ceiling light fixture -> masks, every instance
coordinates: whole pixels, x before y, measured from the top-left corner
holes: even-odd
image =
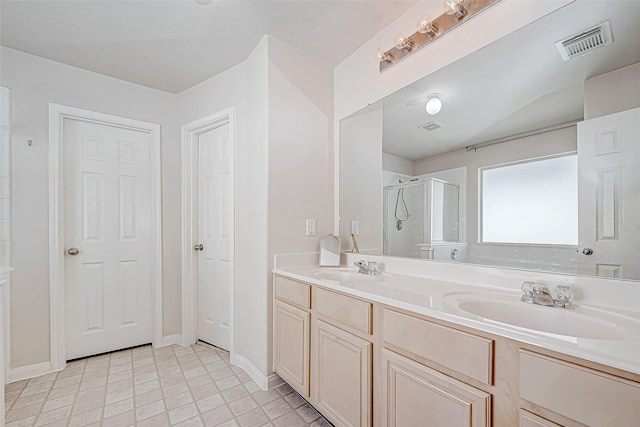
[[[430,115],[434,115],[438,114],[441,110],[442,106],[442,102],[440,98],[440,95],[436,93],[429,95],[425,108],[427,113]]]
[[[434,41],[463,22],[466,21],[485,9],[500,1],[501,0],[446,0],[444,4],[444,13],[434,19],[430,19],[427,15],[422,16],[417,23],[417,30],[412,34],[406,37],[401,33],[393,40],[393,47],[385,50],[381,49],[378,51],[379,71],[381,72],[392,66],[408,56],[413,54],[426,45]]]

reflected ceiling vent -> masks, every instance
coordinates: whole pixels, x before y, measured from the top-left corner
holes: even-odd
[[[442,125],[434,121],[433,121],[431,122],[430,122],[420,126],[419,127],[427,131],[433,131],[442,127]]]
[[[556,42],[556,46],[560,53],[564,61],[589,53],[593,50],[612,43],[613,41],[609,20],[597,26],[576,34],[565,40]]]

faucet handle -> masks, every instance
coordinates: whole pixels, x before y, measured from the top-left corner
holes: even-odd
[[[531,281],[524,281],[521,286],[522,294],[521,300],[524,302],[529,303],[533,303],[534,298],[533,287],[535,283]]]
[[[547,294],[551,295],[551,293],[547,285],[541,284],[533,284],[532,286],[532,290],[533,294]]]
[[[368,274],[373,275],[378,273],[377,268],[377,262],[370,261],[368,264],[367,269]]]
[[[521,286],[521,291],[522,289],[523,296],[532,297],[533,295],[533,288],[535,285],[535,283],[531,281],[524,281]]]
[[[557,299],[564,302],[568,302],[572,300],[574,295],[571,286],[567,285],[558,285],[556,288],[557,295]]]

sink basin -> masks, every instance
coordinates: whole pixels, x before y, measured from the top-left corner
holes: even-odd
[[[334,281],[343,283],[347,282],[362,281],[378,281],[382,280],[382,273],[375,275],[360,274],[356,268],[325,267],[316,269],[312,272],[313,276],[322,280]]]
[[[487,293],[459,293],[446,294],[442,301],[449,311],[462,312],[490,323],[509,326],[517,329],[546,335],[561,339],[574,338],[608,340],[637,339],[640,332],[640,322],[636,319],[604,310],[593,308],[580,307],[570,310],[525,303],[521,301],[518,293],[509,294]]]

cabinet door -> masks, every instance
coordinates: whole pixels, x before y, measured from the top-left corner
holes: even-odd
[[[324,322],[319,320],[314,323],[315,358],[312,399],[317,409],[337,427],[349,426],[358,427],[370,426],[372,422],[372,409],[371,405],[372,389],[372,344],[369,342]]]
[[[519,421],[519,427],[562,427],[557,424],[524,410],[520,408]]]
[[[383,348],[382,353],[383,379],[383,414],[382,425],[389,427],[413,427],[418,426],[441,427],[471,427],[490,426],[491,395],[411,360]]]
[[[281,301],[276,301],[274,323],[274,370],[297,391],[305,397],[309,398],[309,370],[310,314],[302,310]]]
[[[519,361],[519,398],[582,424],[594,426],[638,427],[640,418],[640,383],[631,381],[558,359],[521,349]]]

